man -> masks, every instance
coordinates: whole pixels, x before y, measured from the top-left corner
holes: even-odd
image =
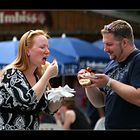
[[[99,108],[105,106],[105,128],[109,130],[110,129],[140,129],[140,51],[136,47],[134,43],[134,39],[133,30],[130,24],[123,20],[116,20],[109,24],[104,26],[101,32],[103,39],[104,47],[104,51],[109,54],[111,60],[108,64],[105,69],[104,74],[97,74],[97,72],[93,78],[87,77],[91,80],[91,84],[88,86],[84,86],[85,88],[86,94],[89,100],[95,107]],[[82,69],[78,73],[78,79],[81,79],[80,75],[88,71]]]

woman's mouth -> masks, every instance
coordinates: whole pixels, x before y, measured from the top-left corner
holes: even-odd
[[[47,60],[47,57],[43,57],[42,59],[44,64]]]

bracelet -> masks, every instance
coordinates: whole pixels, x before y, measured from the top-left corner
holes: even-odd
[[[58,110],[57,108],[57,110],[53,112],[49,112],[50,115],[54,115]]]
[[[111,87],[112,79],[113,78],[109,78],[109,79],[106,85],[107,87]]]

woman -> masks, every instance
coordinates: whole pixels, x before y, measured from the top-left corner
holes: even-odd
[[[39,112],[44,111],[48,113],[52,113],[56,111],[60,107],[61,103],[59,102],[49,102],[44,96],[48,87],[50,79],[57,76],[58,72],[58,65],[56,60],[54,59],[52,63],[50,63],[45,71],[42,66],[46,64],[47,57],[49,56],[48,41],[49,35],[41,30],[31,30],[22,35],[20,40],[19,45],[18,53],[16,59],[10,64],[3,69],[1,74],[0,91],[0,130],[35,130],[39,129]]]

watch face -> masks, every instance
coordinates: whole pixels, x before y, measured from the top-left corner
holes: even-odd
[[[109,80],[106,86],[111,87],[111,85],[112,79],[110,77]]]

